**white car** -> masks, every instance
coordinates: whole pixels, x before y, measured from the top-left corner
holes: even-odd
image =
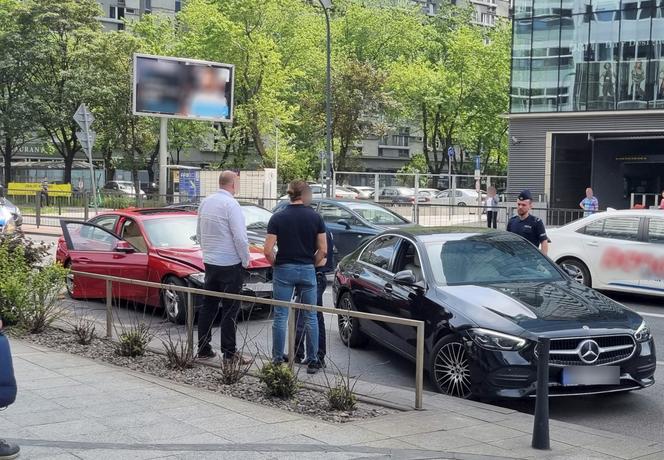
[[[366,186],[345,186],[343,187],[357,194],[356,199],[370,199],[375,190],[374,187]]]
[[[473,189],[462,189],[458,188],[453,190],[451,189],[444,190],[438,193],[431,201],[432,204],[440,204],[462,206],[483,206],[486,195],[482,193],[481,201],[477,199],[479,195],[477,191]]]
[[[347,187],[341,186],[335,186],[334,192],[335,194],[335,198],[350,199],[356,199],[358,195],[358,193]]]
[[[324,186],[320,184],[309,184],[312,193],[312,197],[315,198],[321,199],[325,197],[325,193],[326,191],[325,186]],[[288,200],[289,198],[288,194],[281,196],[279,200]]]
[[[610,210],[605,212],[600,212],[547,232],[550,241],[548,256],[562,267],[579,282],[596,289],[618,291],[660,296],[664,296],[664,212],[659,210]]]

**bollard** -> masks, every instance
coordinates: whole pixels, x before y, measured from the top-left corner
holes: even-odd
[[[549,378],[549,362],[550,338],[539,338],[537,347],[538,353],[536,399],[534,425],[532,440],[532,448],[542,450],[550,450],[549,424],[549,394],[548,390]]]
[[[194,350],[193,332],[194,316],[194,312],[193,297],[191,292],[187,292],[187,314],[186,318],[187,336],[187,349],[189,354],[193,356]]]
[[[106,279],[106,338],[112,338],[112,281]]]
[[[295,354],[296,334],[296,318],[294,310],[289,305],[288,310],[288,358],[289,368],[293,369],[294,363]]]

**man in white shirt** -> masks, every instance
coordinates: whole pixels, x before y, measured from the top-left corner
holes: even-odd
[[[201,201],[198,213],[197,238],[201,246],[205,268],[205,276],[204,289],[234,294],[240,294],[244,280],[244,270],[249,264],[249,245],[244,216],[240,205],[234,197],[238,177],[233,171],[223,171],[219,178],[219,191]],[[221,351],[225,360],[239,360],[247,364],[251,361],[238,354],[236,346],[236,325],[240,302],[232,300],[207,296],[199,312],[198,325],[198,358],[213,358],[217,356],[210,346],[212,329],[221,303]]]

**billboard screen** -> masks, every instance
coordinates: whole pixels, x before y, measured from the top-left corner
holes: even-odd
[[[198,120],[221,121],[233,121],[233,94],[234,66],[226,64],[186,59],[136,54],[134,55],[133,106],[133,114]]]

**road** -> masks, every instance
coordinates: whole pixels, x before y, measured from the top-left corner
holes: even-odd
[[[664,438],[664,392],[660,391],[664,383],[664,307],[661,300],[636,296],[616,295],[611,293],[611,297],[643,315],[648,322],[655,338],[656,346],[660,353],[656,378],[658,383],[647,389],[626,394],[616,394],[601,396],[558,398],[551,398],[550,413],[553,419],[661,442]],[[348,350],[339,339],[335,320],[331,316],[326,318],[326,328],[329,357],[335,366],[343,369],[350,366],[350,374],[364,381],[407,388],[414,388],[414,364],[374,344],[362,350]],[[240,324],[239,334],[248,343],[247,350],[266,352],[270,349],[271,320],[258,314],[255,319]],[[101,319],[104,315],[104,304],[96,301],[75,301],[70,305],[78,311],[91,311]],[[534,412],[534,400],[512,402],[508,401],[495,404],[530,413]],[[160,325],[162,332],[176,330],[181,334],[182,328],[170,325],[153,315],[151,321]],[[126,322],[131,318],[130,311],[125,308],[118,311],[118,316]],[[55,242],[56,237],[30,236],[34,241]],[[324,298],[324,305],[332,306],[331,292],[328,288]],[[431,390],[431,386],[426,383],[426,389]]]

